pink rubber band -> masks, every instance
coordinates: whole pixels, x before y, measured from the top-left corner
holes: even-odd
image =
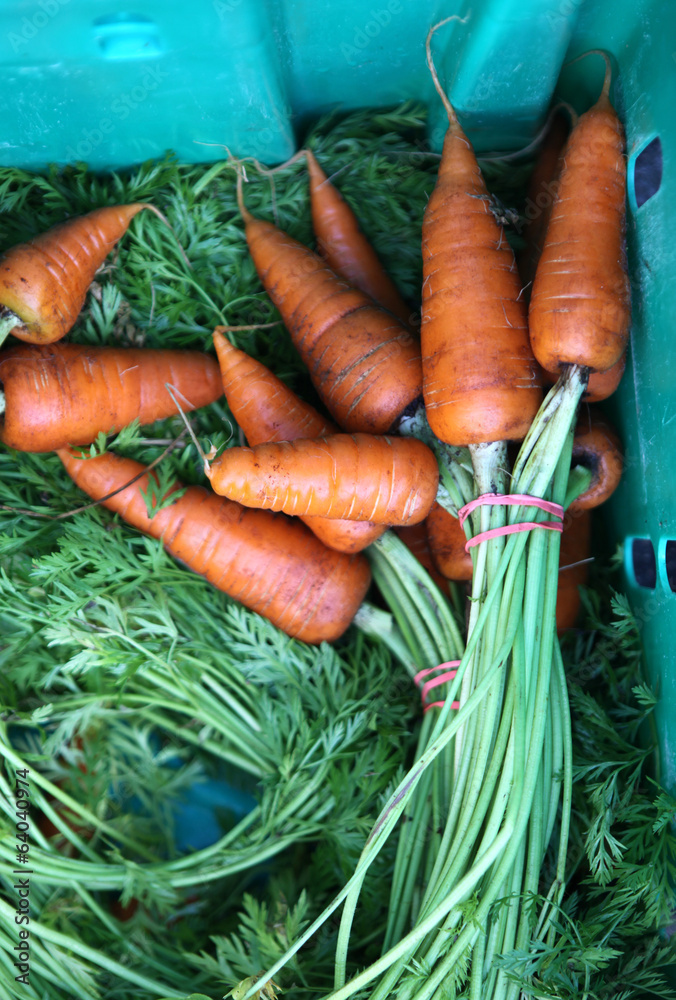
[[[563,520],[564,514],[564,508],[560,504],[525,494],[484,494],[460,508],[458,512],[458,518],[461,526],[472,511],[484,504],[499,505],[532,506],[543,510]],[[465,552],[484,541],[497,537],[530,530],[537,528],[542,528],[561,532],[563,528],[562,523],[555,521],[545,522],[521,522],[492,529],[479,533],[467,541],[465,545]]]
[[[455,668],[460,664],[460,660],[456,660],[440,664],[435,667],[425,669],[420,671],[415,675],[414,682],[419,687],[421,681],[426,677],[439,671],[444,671],[441,674],[424,683],[421,690],[421,697],[424,713],[435,707],[442,707],[445,703],[442,701],[430,703],[426,703],[426,696],[429,691],[453,679],[457,673],[456,669],[447,670],[446,668]],[[451,708],[456,710],[460,708],[460,704],[457,700],[451,703]]]
[[[465,551],[468,552],[473,547],[482,542],[491,538],[525,531],[537,528],[542,528],[562,532],[564,526],[559,522],[520,522],[513,524],[488,530],[480,533],[468,540],[465,545]]]
[[[563,505],[525,494],[483,494],[460,508],[458,512],[459,523],[462,527],[468,515],[478,507],[485,504],[498,505],[534,506],[563,519],[564,513]]]

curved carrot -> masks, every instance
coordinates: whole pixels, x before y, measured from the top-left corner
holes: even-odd
[[[176,405],[165,385],[171,384],[185,410],[194,409],[212,403],[222,395],[222,385],[218,363],[211,356],[195,351],[159,350],[90,346],[59,342],[49,346],[18,345],[0,354],[0,386],[4,391],[4,416],[0,418],[0,441],[20,451],[40,452],[54,450],[68,444],[86,445],[92,442],[99,432],[117,431],[137,418],[144,424],[176,414]]]
[[[408,405],[421,394],[422,377],[419,347],[405,327],[389,313],[379,307],[364,293],[349,286],[329,269],[321,258],[268,222],[256,219],[241,205],[248,246],[261,281],[278,309],[305,364],[323,402],[338,424],[345,430],[383,433],[389,430]]]
[[[124,235],[133,217],[145,207],[158,214],[154,206],[142,203],[101,208],[56,226],[48,231],[10,249],[0,259],[0,342],[8,332],[22,340],[37,344],[47,344],[58,340],[67,334],[75,322],[83,306],[86,294],[97,270],[120,238]]]
[[[560,109],[553,112],[529,185],[526,201],[525,215],[527,220],[523,231],[523,235],[526,245],[517,256],[517,262],[524,286],[529,287],[533,282],[552,210],[558,185],[558,179],[563,162],[563,152],[570,128],[567,116]]]
[[[556,626],[559,634],[575,625],[581,603],[579,586],[585,583],[588,575],[588,561],[591,544],[591,514],[587,511],[580,511],[574,518],[568,514],[564,523],[560,546],[558,586],[556,608]]]
[[[339,434],[328,437],[259,445],[254,448],[232,448],[227,450],[206,469],[215,492],[249,506],[266,508],[300,516],[307,515],[372,521],[389,525],[403,525],[423,520],[434,502],[438,486],[438,466],[432,451],[418,439],[356,434]]]
[[[303,401],[265,366],[231,344],[218,327],[212,335],[220,366],[224,390],[230,410],[251,446],[265,443],[326,436],[337,432],[335,425],[325,419],[309,404]],[[385,526],[372,523],[313,517],[304,517],[305,524],[328,546],[344,552],[358,552],[369,545],[384,532]]]
[[[473,563],[471,555],[464,550],[467,538],[457,518],[437,503],[428,514],[426,522],[430,549],[436,565],[445,578],[454,581],[467,581],[473,578]]]
[[[405,326],[409,327],[412,313],[383,267],[375,251],[360,229],[356,218],[352,210],[329,180],[310,150],[305,150],[309,174],[313,228],[318,240],[320,252],[334,272],[343,277],[354,287],[363,291],[372,299],[398,318]]]
[[[440,440],[458,446],[524,438],[531,425],[542,399],[539,378],[528,337],[526,309],[513,251],[491,211],[488,193],[473,150],[436,75],[430,53],[431,31],[427,40],[428,65],[448,115],[449,125],[444,142],[437,182],[422,219],[423,285],[421,338],[425,405],[430,426]]]
[[[604,418],[589,410],[588,416],[583,412],[575,430],[572,457],[572,463],[584,465],[592,471],[592,480],[588,488],[570,504],[569,511],[574,512],[591,509],[598,506],[611,496],[620,482],[623,466],[623,457],[620,441],[615,431]]]
[[[568,363],[583,366],[593,371],[606,371],[620,359],[628,340],[630,320],[630,293],[624,244],[626,171],[624,156],[624,130],[609,100],[610,66],[608,61],[602,93],[595,105],[579,118],[567,142],[558,190],[533,286],[529,315],[531,341],[536,358],[546,370],[560,373]]]
[[[366,559],[360,555],[350,556],[328,549],[300,522],[265,511],[247,509],[197,486],[188,487],[182,497],[150,519],[141,491],[147,489],[151,478],[148,474],[102,503],[135,528],[161,540],[168,553],[249,609],[259,613],[290,635],[310,643],[336,640],[348,627],[370,584],[370,571]],[[93,499],[99,499],[128,483],[144,469],[139,463],[110,453],[80,461],[68,449],[57,451],[64,465],[76,484]]]
[[[626,350],[617,362],[610,368],[602,372],[595,372],[590,374],[586,389],[582,396],[582,401],[590,403],[599,402],[609,398],[616,390],[622,378],[626,365]],[[543,371],[543,376],[546,384],[554,384],[559,377],[558,373]]]

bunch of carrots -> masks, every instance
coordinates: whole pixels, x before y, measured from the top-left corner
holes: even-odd
[[[249,247],[261,279],[280,312],[328,410],[357,444],[362,433],[373,430],[424,441],[437,457],[440,474],[436,502],[461,524],[472,561],[470,612],[464,649],[446,647],[442,661],[417,673],[432,721],[423,729],[417,761],[393,793],[369,836],[354,874],[337,897],[279,961],[250,986],[245,996],[253,996],[344,902],[336,954],[334,1000],[345,1000],[370,986],[372,998],[517,997],[496,958],[514,950],[526,954],[533,936],[555,946],[557,910],[563,895],[572,774],[569,708],[555,630],[560,540],[566,511],[584,539],[589,533],[586,511],[616,486],[622,457],[615,434],[602,422],[584,413],[573,436],[581,398],[603,399],[621,374],[631,319],[624,250],[624,172],[622,128],[609,100],[610,66],[597,104],[576,122],[553,164],[558,190],[540,246],[529,307],[513,253],[495,217],[473,151],[433,70],[429,33],[427,58],[450,121],[436,185],[423,221],[422,399],[401,390],[414,367],[407,330],[391,312],[385,334],[363,339],[364,318],[375,308],[341,283],[304,248],[242,209]],[[338,509],[342,452],[324,437],[321,448],[304,442],[229,450],[207,470],[215,488],[233,496],[246,489],[246,503],[326,516],[376,515],[376,507],[359,508],[352,493]],[[350,929],[367,871],[402,815],[408,820],[402,829],[382,958],[346,983]],[[420,659],[421,636],[413,631],[417,591],[397,571],[406,558],[387,535],[370,548],[377,581],[395,605],[402,633],[392,644],[404,660]],[[558,824],[559,850],[555,877],[535,916],[525,901],[538,898],[543,857]],[[319,469],[324,448],[331,467],[304,487],[293,473],[296,459],[306,456]],[[393,405],[383,417],[375,402],[376,373],[383,353],[388,363],[377,384],[390,383]],[[322,249],[328,259],[346,237],[325,227]],[[552,373],[555,388],[542,400],[543,371]],[[523,441],[510,471],[508,442]],[[443,684],[445,698],[432,703],[426,695]],[[310,156],[311,179],[326,186]],[[390,351],[398,342],[400,361],[395,370]],[[323,486],[330,478],[334,489],[324,496]]]
[[[378,611],[364,602],[373,574],[401,629],[389,641],[423,691],[425,715],[417,760],[385,807],[344,890],[287,953],[287,960],[345,900],[336,956],[334,1000],[343,1000],[377,980],[371,996],[437,1000],[467,990],[472,998],[515,995],[492,959],[513,948],[526,948],[532,934],[556,936],[555,911],[563,891],[571,764],[567,695],[556,638],[560,534],[568,511],[567,541],[589,538],[588,510],[612,491],[621,473],[621,449],[611,429],[584,410],[574,433],[580,399],[601,400],[621,374],[631,315],[625,262],[623,131],[609,100],[610,68],[599,100],[548,153],[540,183],[557,181],[548,224],[532,237],[526,266],[535,268],[529,307],[513,252],[494,213],[474,153],[434,72],[429,33],[429,67],[450,119],[437,182],[423,221],[422,321],[418,338],[414,317],[359,230],[358,223],[311,153],[306,151],[317,253],[246,210],[239,168],[240,205],[249,252],[331,419],[292,393],[281,379],[232,343],[224,326],[213,333],[217,358],[195,352],[94,349],[60,341],[73,325],[96,270],[144,203],[97,211],[34,239],[42,265],[34,274],[26,246],[14,248],[0,260],[3,330],[27,342],[0,353],[3,416],[0,438],[9,447],[32,451],[56,450],[68,473],[87,494],[163,544],[171,555],[296,638],[313,643],[337,640],[352,622],[377,631]],[[88,458],[81,447],[137,418],[145,424],[175,412],[207,405],[223,395],[248,444],[203,456],[209,487],[173,485],[154,516],[145,499],[155,476],[138,463],[109,453]],[[347,983],[345,973],[351,923],[370,864],[405,814],[382,959]],[[535,928],[522,900],[537,892],[541,865],[562,802],[559,867]],[[443,579],[467,580],[471,598],[465,642],[449,620]],[[437,574],[438,588],[388,528],[398,530]],[[276,974],[284,959],[241,994],[255,997]],[[568,610],[559,605],[559,628],[573,623],[577,579]],[[415,629],[423,589],[429,644]],[[523,442],[511,466],[508,446]],[[543,401],[547,371],[555,384]]]

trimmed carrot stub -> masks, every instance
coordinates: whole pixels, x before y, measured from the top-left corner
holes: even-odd
[[[591,516],[589,511],[580,511],[577,515],[572,517],[568,514],[564,523],[560,546],[558,586],[556,608],[556,626],[559,634],[573,627],[578,617],[581,602],[579,588],[586,582],[588,573],[588,563],[591,547]]]
[[[437,503],[435,504],[429,514],[426,521],[430,549],[436,566],[445,578],[454,581],[467,581],[473,578],[473,563],[471,554],[465,551],[467,537],[457,518]]]
[[[423,282],[421,339],[425,405],[430,427],[441,441],[460,446],[524,438],[542,401],[539,376],[528,338],[526,310],[513,251],[492,212],[487,191],[475,154],[435,73],[429,47],[431,32],[427,42],[428,63],[449,119],[436,185],[424,213],[422,234]]]
[[[224,391],[230,410],[251,446],[266,443],[327,436],[338,432],[334,424],[326,420],[309,404],[302,400],[265,366],[231,344],[223,334],[220,327],[214,331],[213,339],[221,370]],[[304,522],[328,546],[344,552],[358,552],[369,545],[384,532],[385,526],[364,522],[312,517],[303,517]]]
[[[579,119],[568,138],[556,198],[533,285],[529,316],[531,341],[536,358],[545,370],[560,373],[567,364],[585,366],[593,372],[604,372],[619,361],[625,349],[630,328],[630,294],[625,249],[626,164],[624,158],[624,130],[609,100],[610,66],[608,61],[604,86],[597,103]]]
[[[378,306],[364,293],[348,285],[332,271],[320,257],[270,223],[255,219],[242,204],[241,209],[245,221],[247,243],[261,281],[281,315],[324,404],[339,425],[347,431],[362,431],[377,434],[387,432],[406,408],[422,392],[422,374],[419,348],[409,331],[392,315]]]
[[[583,465],[592,471],[592,479],[588,488],[570,504],[569,511],[574,512],[591,509],[598,506],[610,497],[620,482],[623,466],[623,458],[621,444],[615,431],[605,419],[592,411],[582,412],[575,430],[572,457],[573,464]]]
[[[20,451],[47,452],[69,444],[84,445],[91,443],[98,434],[118,431],[137,417],[143,425],[176,414],[176,404],[166,386],[171,385],[186,411],[210,404],[223,395],[219,365],[213,357],[196,351],[160,350],[90,346],[59,342],[48,346],[20,344],[0,354],[0,441]]]
[[[406,304],[382,265],[375,251],[360,229],[354,213],[338,191],[330,182],[311,151],[306,149],[305,153],[309,174],[313,228],[317,238],[320,252],[335,273],[345,278],[352,286],[365,292],[370,298],[396,316],[406,326],[410,326],[412,311]]]
[[[144,470],[142,464],[110,453],[80,461],[67,448],[57,453],[76,484],[96,501],[119,489],[103,505],[119,514],[127,523],[161,541],[169,554],[250,609],[259,613],[288,634],[309,643],[337,640],[350,624],[370,584],[369,564],[362,555],[351,556],[328,549],[301,522],[265,511],[248,509],[197,486],[188,487],[184,495],[150,519],[142,494],[152,481],[148,473],[128,487],[127,483]]]
[[[586,389],[582,396],[582,402],[594,403],[602,401],[610,397],[616,390],[624,373],[626,365],[626,350],[617,362],[609,369],[603,372],[595,372],[590,374]],[[554,384],[559,377],[558,373],[548,372],[543,369],[543,376],[546,384]]]
[[[360,434],[339,434],[328,437],[260,445],[254,448],[232,448],[225,451],[206,470],[215,491],[248,506],[265,508],[299,516],[310,515],[357,520],[367,520],[386,525],[404,525],[419,522],[425,518],[435,500],[439,477],[437,461],[429,448],[416,439]]]
[[[143,203],[100,208],[80,217],[71,219],[7,251],[0,259],[0,343],[8,333],[22,340],[37,344],[47,344],[58,340],[69,332],[81,311],[88,290],[96,272],[114,246],[127,230],[134,216],[146,208],[159,214],[153,206]]]

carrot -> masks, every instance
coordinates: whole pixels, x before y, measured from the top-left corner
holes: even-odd
[[[526,201],[525,215],[527,221],[523,231],[523,235],[526,245],[517,256],[520,275],[525,286],[530,287],[534,278],[558,186],[558,179],[563,161],[563,152],[569,130],[569,121],[562,109],[556,109],[552,114],[543,144],[530,181]]]
[[[0,259],[0,343],[9,332],[21,340],[37,344],[47,344],[58,340],[67,334],[74,324],[83,306],[86,294],[97,270],[117,242],[125,233],[133,217],[144,208],[160,214],[151,204],[137,203],[100,208],[80,217],[71,219],[7,251]]]
[[[582,396],[582,401],[590,403],[599,402],[609,398],[616,390],[623,376],[626,365],[626,350],[617,362],[610,368],[602,372],[595,372],[590,374],[586,389]],[[548,384],[554,384],[558,378],[558,373],[543,371],[543,379]]]
[[[428,573],[434,582],[444,593],[448,593],[448,581],[439,571],[432,557],[429,544],[428,531],[429,514],[427,519],[416,524],[395,528],[395,532]]]
[[[208,466],[207,473],[216,492],[249,506],[266,508],[300,516],[310,514],[318,516],[373,521],[380,524],[403,525],[424,520],[436,497],[439,476],[437,462],[431,450],[417,439],[357,434],[340,434],[322,438],[259,445],[254,448],[230,448]]]
[[[579,614],[580,598],[579,586],[586,583],[591,541],[591,514],[587,511],[582,511],[573,517],[567,515],[562,534],[559,561],[560,567],[559,571],[556,610],[556,626],[559,634],[573,627]]]
[[[313,228],[318,240],[320,252],[334,272],[343,277],[354,287],[364,291],[370,298],[397,317],[406,327],[410,327],[412,311],[405,303],[395,285],[385,271],[373,248],[360,229],[355,215],[337,190],[330,182],[311,151],[306,149],[305,153],[310,179],[310,190]]]
[[[466,535],[457,518],[439,504],[435,504],[429,514],[426,521],[429,544],[433,559],[439,570],[446,579],[457,581],[467,581],[473,578],[473,564],[471,555],[465,551]]]
[[[360,555],[351,556],[328,549],[300,522],[264,511],[248,509],[217,496],[202,487],[192,486],[177,500],[150,519],[141,491],[147,489],[151,479],[148,473],[131,486],[127,486],[102,503],[135,528],[161,540],[168,553],[240,603],[262,615],[291,636],[312,644],[336,640],[348,627],[370,584],[370,571],[366,559]],[[138,462],[109,453],[91,459],[78,460],[69,449],[60,449],[58,455],[76,484],[95,500],[123,487],[144,469]]]
[[[475,154],[437,77],[430,51],[431,29],[427,39],[428,65],[450,121],[444,142],[437,182],[424,213],[422,241],[423,261],[423,291],[421,337],[425,405],[430,426],[439,439],[454,446],[523,439],[530,427],[542,399],[539,379],[528,338],[526,310],[513,252],[490,208],[489,197]]]
[[[592,480],[588,488],[570,504],[569,511],[574,512],[591,509],[599,505],[609,498],[618,486],[622,474],[623,460],[621,445],[617,434],[607,421],[590,409],[588,416],[583,412],[578,421],[575,432],[572,456],[573,464],[584,465],[592,471]]]
[[[624,130],[608,98],[611,75],[610,64],[606,56],[606,73],[602,92],[596,104],[579,118],[567,142],[558,190],[533,286],[529,315],[531,341],[536,358],[547,371],[560,373],[566,365],[573,364],[598,372],[606,371],[621,359],[628,339],[630,322],[630,294],[624,242],[626,171],[624,156]]]
[[[417,399],[423,389],[419,348],[408,330],[389,313],[379,307],[364,293],[349,286],[332,271],[320,257],[270,223],[256,219],[240,204],[245,223],[247,243],[261,281],[281,314],[323,403],[339,425],[345,430],[381,433],[388,431],[410,403]]]
[[[230,410],[251,446],[271,442],[318,437],[337,433],[338,429],[331,422],[326,420],[309,404],[303,401],[265,366],[231,344],[221,332],[222,328],[216,328],[213,338],[220,366],[224,390]],[[384,532],[385,526],[366,522],[310,517],[303,517],[304,522],[328,546],[344,552],[357,552],[368,546]]]
[[[158,350],[88,346],[61,342],[46,346],[20,344],[0,354],[0,386],[4,391],[4,398],[0,398],[0,440],[8,446],[22,451],[39,452],[54,450],[67,444],[90,444],[99,433],[117,431],[137,418],[144,424],[176,414],[176,406],[165,384],[172,385],[187,410],[211,404],[223,394],[218,364],[214,358],[196,351]]]

